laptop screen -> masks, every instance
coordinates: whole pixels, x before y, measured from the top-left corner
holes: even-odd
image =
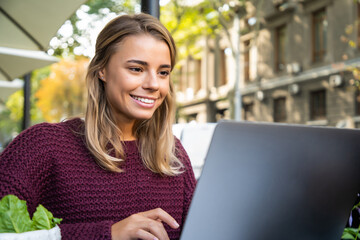
[[[296,125],[241,122],[220,122],[215,129],[206,159],[202,174],[198,182],[181,237],[182,240],[201,239],[313,239],[339,240],[343,231],[350,212],[356,198],[356,193],[360,191],[360,180],[359,176],[360,164],[360,130],[342,129]]]

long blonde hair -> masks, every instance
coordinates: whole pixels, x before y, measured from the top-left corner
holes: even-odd
[[[138,14],[134,15],[124,15],[116,18],[108,23],[98,36],[96,43],[95,55],[89,64],[87,75],[88,99],[85,120],[85,131],[86,145],[95,158],[98,164],[104,169],[116,172],[122,172],[121,164],[126,158],[123,146],[122,137],[122,133],[115,123],[115,119],[108,104],[105,92],[104,83],[99,78],[99,71],[104,68],[108,64],[110,57],[114,54],[119,43],[123,41],[125,37],[132,35],[149,34],[157,39],[164,41],[169,47],[171,59],[171,68],[175,66],[176,53],[176,49],[174,41],[167,29],[161,24],[159,20],[147,14]],[[172,124],[174,120],[174,90],[171,80],[170,82],[169,91],[163,102],[155,112],[151,118],[146,120],[136,120],[133,129],[133,133],[138,141],[138,145],[144,165],[153,172],[163,175],[173,176],[182,173],[183,163],[175,156],[175,141],[172,131]],[[114,152],[115,157],[111,156],[111,152]]]

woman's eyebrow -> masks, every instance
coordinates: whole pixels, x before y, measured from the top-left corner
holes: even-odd
[[[136,63],[144,66],[148,66],[148,63],[144,61],[132,59],[127,61],[129,63]]]
[[[171,65],[167,64],[164,64],[160,65],[160,68],[171,68]]]
[[[126,62],[128,63],[134,63],[139,64],[144,66],[148,66],[148,63],[144,61],[141,60],[131,59]],[[167,64],[163,64],[158,68],[170,68],[171,70],[171,65]]]

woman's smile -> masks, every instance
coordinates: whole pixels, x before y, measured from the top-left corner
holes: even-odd
[[[151,97],[143,97],[132,95],[130,94],[131,97],[141,106],[150,108],[155,106],[155,104],[154,104],[157,98]]]

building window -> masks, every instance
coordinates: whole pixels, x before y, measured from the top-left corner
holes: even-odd
[[[276,47],[275,57],[276,71],[281,71],[285,70],[285,66],[286,62],[285,57],[286,37],[286,25],[284,25],[277,28],[276,29],[275,42],[276,40],[275,49]]]
[[[244,79],[246,83],[250,82],[250,42],[249,40],[244,42],[245,51],[244,56]]]
[[[225,85],[226,85],[227,81],[226,74],[226,59],[225,50],[221,50],[220,53],[220,65],[221,63],[220,68],[220,86]]]
[[[313,13],[313,28],[312,26],[313,32],[313,60],[314,62],[318,62],[323,60],[326,53],[327,37],[327,25],[328,25],[326,17],[326,12],[324,8],[320,10]]]
[[[356,109],[355,111],[356,115],[360,115],[360,91],[359,88],[356,92],[355,97],[355,103]]]
[[[228,109],[217,109],[215,115],[215,117],[216,121],[220,121],[222,119],[226,119],[226,116],[228,112]]]
[[[320,90],[318,91],[314,91],[310,93],[310,119],[313,120],[321,120],[326,119],[326,91],[324,90]]]
[[[197,117],[197,113],[193,113],[195,114],[190,114],[185,116],[185,118],[188,123],[192,121],[196,121]]]
[[[249,121],[254,120],[253,112],[254,106],[253,108],[254,104],[252,103],[243,103],[243,108],[244,112],[243,110],[244,117],[243,115],[244,120],[248,120]]]
[[[274,122],[286,122],[286,98],[284,97],[279,97],[281,98],[274,99]]]
[[[195,60],[195,69],[196,73],[195,78],[195,84],[194,91],[196,92],[200,90],[201,88],[201,61],[202,60],[199,59]]]

